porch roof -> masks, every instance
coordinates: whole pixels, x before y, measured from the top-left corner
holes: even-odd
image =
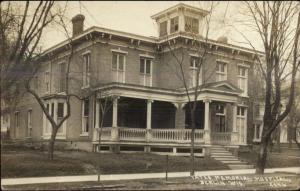
[[[100,84],[94,90],[98,92],[97,97],[101,98],[109,96],[120,96],[136,98],[145,99],[151,99],[155,100],[172,102],[174,103],[185,102],[188,100],[186,90],[183,88],[175,89],[171,89],[155,87],[151,87],[134,84],[123,83],[113,82],[114,83]],[[237,98],[242,91],[231,83],[227,81],[223,81],[219,82],[209,83],[199,86],[198,90],[199,92],[199,96],[197,100],[210,99],[223,101],[236,102]],[[188,91],[191,98],[193,93],[195,90],[195,88],[189,88]]]

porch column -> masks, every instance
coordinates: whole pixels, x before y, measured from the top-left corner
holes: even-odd
[[[176,108],[175,121],[175,128],[178,129],[185,129],[185,110],[182,108],[186,105],[184,104],[186,103],[176,104],[173,103]]]
[[[205,144],[210,144],[211,140],[209,139],[211,138],[210,133],[211,130],[210,125],[210,115],[209,106],[211,101],[209,99],[205,99],[204,101],[205,105],[205,111],[204,126],[204,140]]]
[[[237,121],[237,103],[233,103],[232,110],[233,110],[232,121],[232,129],[231,140],[231,144],[235,144],[234,145],[238,144],[238,137],[237,124],[236,119]]]
[[[247,115],[247,109],[249,108],[245,108],[245,120],[244,133],[244,144],[247,144],[247,127],[248,129],[247,124],[248,124],[247,121],[248,116]]]
[[[147,129],[151,129],[151,125],[152,113],[152,104],[153,100],[147,100]]]
[[[99,116],[100,110],[99,112],[100,108],[100,104],[98,99],[96,99],[96,103],[95,116],[95,124],[94,128],[99,128]]]
[[[117,125],[118,117],[117,119],[118,109],[118,101],[119,97],[114,97],[113,100],[113,109],[112,124],[111,137],[112,141],[118,141],[119,137],[118,129]]]
[[[117,127],[117,121],[118,117],[117,119],[118,115],[118,101],[119,97],[115,97],[114,99],[113,97],[113,112],[112,121],[112,125],[113,127]]]
[[[153,100],[149,100],[151,99],[147,100],[147,117],[146,132],[146,139],[148,143],[151,139],[151,128],[152,112],[152,104]]]

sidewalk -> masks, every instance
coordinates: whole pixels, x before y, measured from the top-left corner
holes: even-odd
[[[96,180],[98,179],[97,175],[85,175],[81,176],[71,176],[43,177],[21,178],[13,178],[1,179],[1,185],[12,185],[33,184],[50,183],[73,182],[98,181]],[[123,174],[101,175],[100,177],[101,181],[122,180],[142,179],[161,178],[165,178],[165,173],[143,173],[139,174]],[[240,169],[238,170],[226,170],[204,171],[198,171],[194,174],[197,176],[222,175],[233,175],[250,174],[254,174],[255,169]],[[300,167],[288,167],[286,168],[277,168],[265,169],[265,173],[284,172],[288,172],[293,173],[300,174]],[[167,174],[169,178],[189,177],[190,173],[188,172],[171,172]]]

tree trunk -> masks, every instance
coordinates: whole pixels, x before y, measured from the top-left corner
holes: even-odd
[[[52,129],[51,137],[49,141],[48,150],[48,158],[49,160],[53,160],[54,147],[56,135],[58,130],[58,127],[52,127],[53,131]]]
[[[194,139],[195,135],[194,137],[195,133],[195,109],[192,109],[191,112],[191,127],[192,125],[191,134],[191,167],[190,176],[194,176],[195,175],[195,171],[194,156]]]
[[[278,133],[277,131],[277,146],[278,152],[281,152],[281,148],[280,139],[281,130],[280,132],[280,125],[278,130],[277,128]]]
[[[256,166],[256,172],[254,173],[259,174],[264,174],[264,172],[267,156],[267,151],[269,139],[267,136],[263,136],[261,140],[260,146],[260,150],[258,156],[258,158]]]

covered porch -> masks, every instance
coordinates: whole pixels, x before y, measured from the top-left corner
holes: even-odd
[[[106,144],[127,144],[136,145],[141,144],[146,146],[157,145],[167,145],[190,146],[192,133],[191,126],[189,106],[182,93],[173,91],[166,96],[162,92],[156,92],[157,90],[151,93],[142,91],[136,92],[135,87],[132,87],[131,91],[135,91],[135,94],[131,93],[127,87],[123,92],[121,87],[126,85],[123,84],[114,89],[104,96],[113,95],[111,106],[105,116],[101,116],[100,107],[101,101],[105,97],[98,97],[96,104],[95,115],[95,127],[93,130],[93,143],[98,144],[101,133],[101,143]],[[240,137],[242,132],[238,128],[236,117],[237,113],[237,104],[236,96],[226,96],[222,99],[214,94],[208,98],[208,94],[199,95],[199,100],[197,100],[196,119],[196,126],[194,138],[196,147],[202,147],[214,144],[229,145],[239,145],[243,139]],[[103,117],[103,123],[102,128],[100,128],[101,117]],[[148,87],[144,87],[146,91]]]

